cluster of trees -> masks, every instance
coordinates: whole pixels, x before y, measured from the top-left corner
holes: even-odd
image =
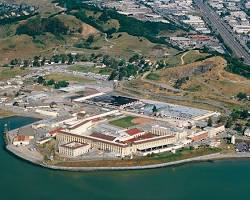
[[[147,63],[143,57],[137,54],[135,54],[128,59],[128,62],[125,62],[127,61],[123,59],[119,59],[119,60],[107,55],[103,56],[103,58],[102,63],[106,65],[108,67],[112,69],[112,72],[109,78],[109,80],[114,80],[114,79],[118,80],[122,80],[125,78],[134,77],[139,74],[149,70],[150,68],[149,64]]]
[[[246,100],[247,98],[247,94],[242,92],[240,92],[235,96],[241,101],[242,100]]]
[[[184,77],[177,79],[174,85],[175,88],[180,89],[182,85],[182,84],[186,83],[189,79],[189,77]]]
[[[81,62],[89,61],[93,61],[97,56],[94,54],[87,56],[83,54],[78,54],[74,55],[70,54],[58,54],[54,55],[50,58],[43,57],[39,56],[35,56],[31,59],[24,59],[26,60],[19,59],[15,59],[11,60],[8,66],[15,67],[15,66],[30,67],[39,67],[43,66],[47,63],[49,64],[54,63],[71,64],[75,63],[73,62],[78,62],[83,61]]]
[[[227,66],[227,70],[233,73],[235,73],[245,77],[249,79],[250,77],[250,69],[248,65],[243,64],[241,60],[227,55],[226,54],[225,59],[226,59],[228,63]]]
[[[69,31],[69,29],[62,21],[55,17],[49,18],[44,18],[36,17],[30,19],[26,22],[18,26],[16,32],[17,35],[26,34],[30,36],[34,36],[41,35],[47,32],[51,33],[57,36],[66,35]]]
[[[221,117],[218,122],[221,123],[225,123],[225,127],[228,128],[229,128],[233,127],[237,132],[242,133],[244,132],[245,128],[250,126],[250,121],[249,119],[250,115],[248,110],[244,109],[242,109],[237,110],[233,110],[230,115],[229,117]]]
[[[238,119],[243,119],[243,120],[248,118],[249,116],[250,118],[250,114],[248,110],[244,109],[242,110],[233,110],[230,115],[230,116],[234,121]]]
[[[93,62],[100,63],[104,64],[111,73],[109,79],[112,80],[116,79],[117,80],[122,80],[125,78],[134,77],[139,74],[143,73],[150,70],[150,63],[146,62],[143,56],[136,54],[130,57],[127,62],[125,59],[119,59],[108,55],[98,54],[90,54],[92,55],[78,54],[74,55],[70,54],[58,54],[54,55],[49,59],[39,56],[35,56],[32,60],[28,60],[14,59],[9,63],[11,67],[17,66],[24,67],[39,67],[43,66],[48,63],[49,64],[57,63],[64,64],[73,64],[76,62],[84,62],[88,61]],[[159,62],[157,62],[156,65],[161,66]],[[40,84],[46,84],[43,80]],[[51,85],[51,80],[48,85]],[[161,65],[164,66],[166,65]]]
[[[86,40],[82,39],[77,43],[73,45],[77,48],[82,48],[93,49],[97,49],[95,48],[91,48],[91,46],[95,40],[95,39],[94,35],[90,35]]]
[[[64,80],[63,80],[56,82],[56,81],[52,79],[48,80],[45,79],[41,76],[40,75],[37,79],[37,83],[40,84],[44,85],[45,86],[52,86],[56,89],[61,89],[59,88],[67,87],[69,84],[69,82],[68,82]]]
[[[108,29],[104,28],[104,25],[110,18],[103,17],[104,13],[104,12],[98,17],[100,18],[95,18],[91,16],[87,16],[86,11],[85,9],[81,9],[77,12],[74,12],[74,14],[77,18],[86,23],[94,27],[102,32],[106,33],[108,36],[109,38],[113,33],[117,32],[117,29],[114,27],[112,27]]]

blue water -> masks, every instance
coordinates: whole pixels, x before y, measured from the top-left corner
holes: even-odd
[[[22,161],[11,155],[2,148],[0,150],[0,168],[1,170],[0,183],[1,200],[45,200],[49,199],[58,200],[71,200],[75,199],[84,200],[202,200],[214,200],[218,199],[222,200],[227,199],[227,200],[250,199],[250,161],[220,161],[213,163],[200,163],[183,165],[183,166],[141,171],[98,172],[83,172],[85,173],[56,171],[41,168]],[[2,132],[4,124],[8,121],[10,128],[15,128],[34,121],[32,118],[13,117],[10,118],[0,119],[0,132]],[[0,143],[3,144],[1,137]]]

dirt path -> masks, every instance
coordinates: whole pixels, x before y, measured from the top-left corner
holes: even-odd
[[[105,32],[104,37],[105,41],[111,44],[111,45],[108,47],[113,48],[114,44],[115,45],[117,44],[114,42],[110,42],[112,41],[108,40],[107,35]]]
[[[184,56],[188,53],[188,51],[184,53],[181,57],[181,65],[184,65],[185,63],[184,58],[183,60]]]

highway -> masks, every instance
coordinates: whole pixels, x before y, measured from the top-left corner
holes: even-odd
[[[234,55],[238,58],[243,58],[245,64],[250,65],[250,53],[245,49],[248,49],[245,44],[241,43],[228,25],[223,21],[222,20],[218,14],[213,10],[205,3],[201,0],[194,0],[194,2],[198,7],[200,9],[201,13],[206,21],[209,23],[214,31],[220,34],[223,39],[224,43],[233,51]]]

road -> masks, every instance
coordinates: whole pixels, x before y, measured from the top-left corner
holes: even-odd
[[[213,10],[205,3],[201,0],[194,0],[195,3],[199,8],[205,20],[211,23],[209,23],[216,32],[220,34],[223,39],[224,43],[232,50],[236,57],[244,59],[244,63],[248,65],[250,65],[250,55],[248,51],[245,49],[248,49],[245,44],[241,43],[228,25],[223,21],[222,20],[218,14]]]

